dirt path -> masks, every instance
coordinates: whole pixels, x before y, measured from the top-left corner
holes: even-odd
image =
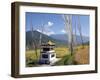
[[[75,55],[74,58],[77,63],[78,61],[78,64],[89,64],[89,47],[87,46],[83,47],[85,48],[81,48],[77,50]]]

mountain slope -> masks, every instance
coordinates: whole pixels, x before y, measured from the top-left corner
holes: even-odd
[[[31,48],[32,48],[32,42],[34,41],[37,46],[38,47],[39,47],[40,35],[41,33],[42,37],[42,41],[41,39],[42,43],[45,43],[49,41],[49,40],[56,44],[56,46],[66,46],[67,42],[68,41],[64,41],[52,38],[51,36],[48,36],[37,31],[33,31],[33,33],[31,31],[27,31],[26,34],[26,46],[27,46]],[[32,39],[32,34],[33,34],[33,38]]]
[[[61,46],[59,47],[63,46],[67,46],[68,42],[68,39],[66,34],[61,34],[51,35],[49,36],[44,34],[37,31],[33,31],[33,33],[31,31],[27,31],[26,34],[26,47],[31,48],[29,49],[33,49],[33,41],[34,41],[36,46],[39,48],[40,46],[39,42],[40,40],[40,35],[42,35],[42,37],[41,42],[44,43],[48,42],[49,40],[53,42],[54,44],[55,42],[56,47],[57,47]],[[84,44],[88,44],[89,42],[89,38],[84,36],[83,35],[83,40]],[[77,44],[82,44],[82,42],[81,37],[77,35],[76,37],[77,41]],[[33,35],[33,38],[32,36]]]
[[[68,39],[67,34],[54,34],[56,35],[51,35],[51,37],[55,39],[64,41],[68,41]],[[78,44],[81,44],[82,42],[81,37],[78,35],[76,35],[76,40]],[[89,37],[83,36],[82,39],[83,39],[83,43],[85,43],[89,42]],[[75,38],[75,35],[74,36]]]

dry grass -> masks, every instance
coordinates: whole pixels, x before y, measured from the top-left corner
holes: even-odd
[[[85,45],[83,49],[82,46],[78,46],[76,49],[74,54],[73,57],[67,55],[69,55],[70,54],[68,48],[64,47],[59,47],[55,48],[55,50],[57,58],[61,58],[62,60],[58,62],[60,66],[61,65],[66,65],[64,63],[66,58],[68,61],[65,63],[69,62],[68,63],[72,61],[74,59],[75,62],[77,62],[77,64],[89,64],[89,46]],[[37,61],[39,60],[40,55],[40,51],[38,48],[38,58],[37,58],[35,53],[34,50],[32,50],[26,51],[26,66],[34,66],[38,65]]]
[[[31,60],[37,59],[37,57],[34,50],[28,50],[30,51],[26,51],[26,59],[33,59]],[[38,58],[40,54],[38,53],[41,51],[38,50],[37,52],[38,52],[37,56],[38,54]]]
[[[68,48],[64,47],[57,47],[59,48],[55,48],[55,50],[57,58],[61,58],[64,57],[64,56],[69,54],[69,52]]]
[[[81,47],[83,46],[79,46],[75,52],[74,59],[78,64],[89,64],[89,46],[84,46],[84,48]]]
[[[62,47],[57,47],[59,48],[55,48],[56,56],[61,58],[62,57],[66,55],[67,53],[68,55],[68,48]],[[26,52],[26,60],[28,58],[33,59],[37,59],[36,55],[34,51],[35,50],[29,50],[27,51]],[[40,55],[40,50],[36,51],[38,52],[38,58]]]
[[[40,51],[39,48],[37,52],[38,54],[37,53],[38,57],[36,55],[34,50],[27,50],[26,53],[26,66],[34,66],[38,64],[37,62],[38,62],[40,55]],[[67,53],[68,55],[68,49],[65,47],[57,47],[59,48],[55,48],[56,56],[57,58],[61,58],[65,56]]]

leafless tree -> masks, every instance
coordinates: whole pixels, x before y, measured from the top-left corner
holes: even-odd
[[[76,35],[77,29],[76,18],[75,16],[74,20],[75,18],[74,23],[75,29],[74,30],[74,34],[73,39],[74,37],[73,41],[74,39],[74,49],[76,49],[77,43],[77,33]]]
[[[73,36],[72,23],[72,15],[63,15],[63,20],[64,20],[67,33],[68,39],[68,44],[71,55],[73,54]]]
[[[37,46],[35,38],[33,25],[32,22],[32,18],[31,20],[30,29],[31,29],[32,41],[32,45],[35,51],[36,57],[38,58]]]
[[[68,37],[68,42],[71,55],[73,54],[74,48],[77,44],[76,33],[77,27],[80,34],[81,39],[83,48],[84,48],[83,39],[81,26],[80,19],[79,15],[78,17],[78,21],[76,23],[76,19],[74,20],[75,22],[75,26],[74,24],[75,28],[75,35],[73,35],[72,21],[72,15],[64,15],[66,14],[62,15],[66,29]]]
[[[81,39],[83,48],[84,48],[83,39],[81,26],[80,19],[79,15],[78,18],[78,27]]]

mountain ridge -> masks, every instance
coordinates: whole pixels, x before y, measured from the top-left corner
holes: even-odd
[[[42,43],[45,43],[48,42],[49,40],[53,42],[56,44],[56,46],[67,46],[68,43],[68,39],[66,34],[63,34],[64,35],[60,34],[59,35],[57,34],[57,35],[50,35],[50,36],[46,35],[38,31],[37,31],[36,30],[32,32],[32,31],[28,31],[26,32],[26,46],[28,46],[29,48],[33,48],[32,46],[34,45],[32,45],[32,41],[34,41],[37,44],[37,47],[40,47],[39,40],[40,40],[40,35],[42,35],[42,38],[41,41],[42,41]],[[82,42],[81,42],[81,39],[80,36],[77,36],[78,39],[77,41],[78,41],[78,44],[81,44]],[[89,42],[89,39],[83,37],[84,40],[83,41],[84,41],[84,43],[86,43]],[[34,36],[32,37],[32,36]],[[33,34],[33,35],[32,35]]]

